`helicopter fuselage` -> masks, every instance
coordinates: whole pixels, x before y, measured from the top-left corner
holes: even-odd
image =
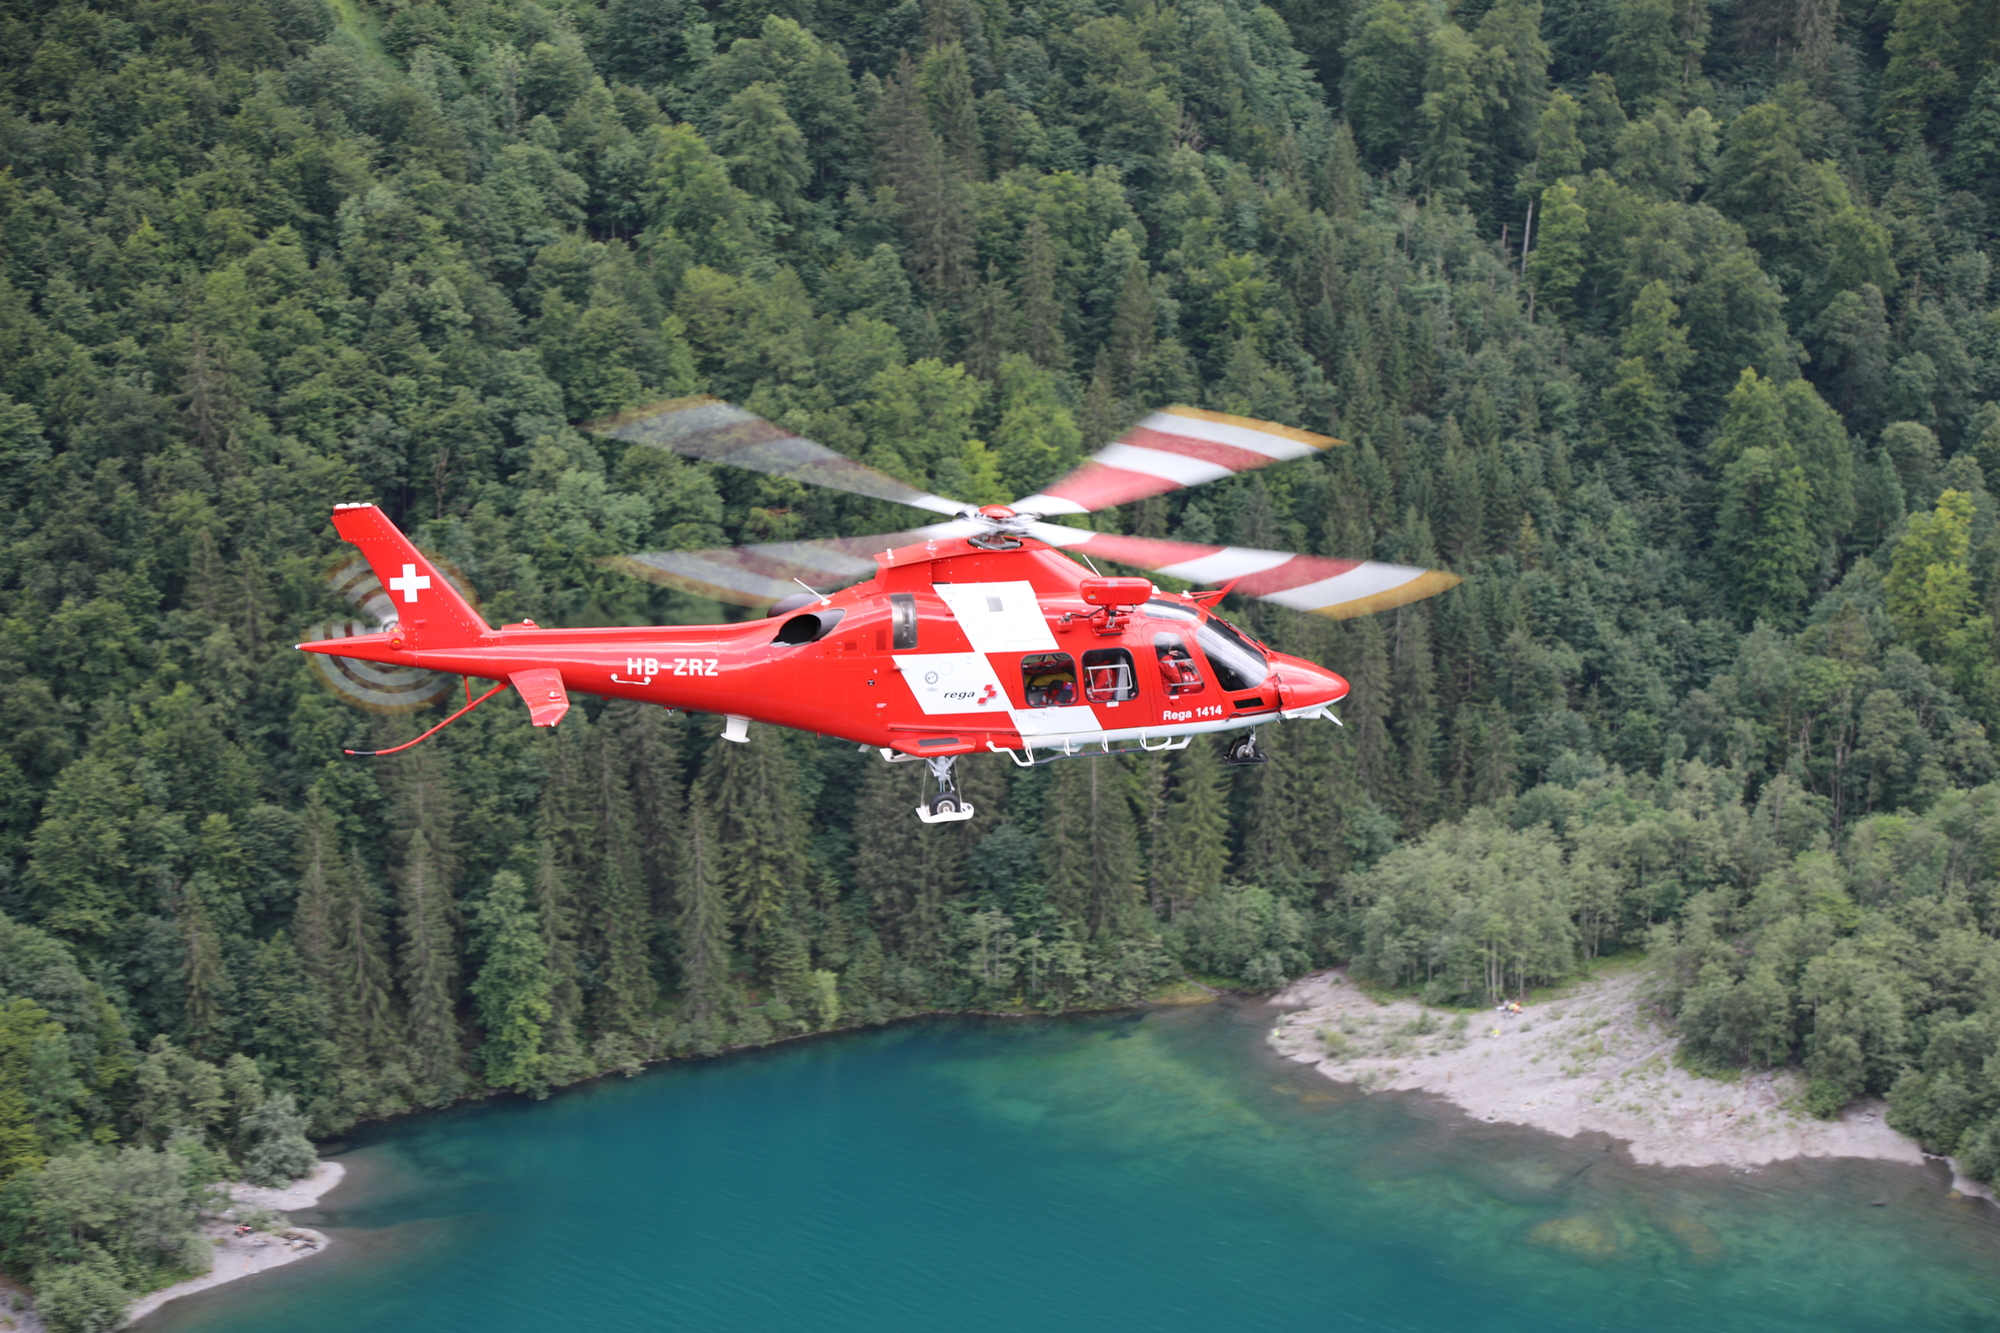
[[[874,578],[759,620],[705,626],[546,628],[526,623],[470,630],[444,605],[435,629],[422,590],[405,581],[400,623],[380,633],[300,645],[306,651],[514,683],[540,726],[559,719],[572,692],[627,699],[731,718],[725,736],[742,739],[742,718],[841,738],[917,759],[1006,749],[1028,762],[1041,750],[1072,754],[1122,748],[1175,749],[1188,735],[1250,728],[1280,717],[1318,717],[1348,693],[1348,682],[1330,670],[1256,645],[1193,598],[1159,592],[1144,580],[1095,580],[1069,558],[1034,538],[987,540],[952,538],[882,552]]]

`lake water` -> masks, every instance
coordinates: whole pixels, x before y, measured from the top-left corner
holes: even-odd
[[[2000,1326],[2000,1209],[1951,1197],[1936,1174],[1874,1163],[1800,1163],[1746,1173],[1637,1169],[1604,1138],[1569,1140],[1475,1122],[1426,1097],[1357,1095],[1263,1049],[1272,1010],[1232,1003],[1075,1020],[935,1020],[656,1070],[534,1102],[498,1102],[405,1122],[354,1141],[349,1180],[324,1201],[323,1224],[338,1240],[326,1256],[165,1306],[142,1333],[686,1331],[928,1333],[1069,1329],[1212,1333],[1252,1330],[1769,1330],[1994,1329]]]

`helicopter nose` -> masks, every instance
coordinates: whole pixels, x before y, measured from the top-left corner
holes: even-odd
[[[1339,702],[1347,696],[1350,689],[1349,682],[1338,674],[1309,662],[1288,658],[1283,661],[1280,671],[1286,710],[1311,707]]]

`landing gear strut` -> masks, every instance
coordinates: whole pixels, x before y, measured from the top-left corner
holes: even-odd
[[[958,791],[951,772],[957,756],[945,756],[923,760],[939,786],[936,794],[916,809],[917,818],[926,823],[955,822],[972,819],[976,812]]]
[[[1224,754],[1224,763],[1233,766],[1261,765],[1269,762],[1269,755],[1259,748],[1256,737],[1256,732],[1253,730],[1246,733],[1227,747]]]

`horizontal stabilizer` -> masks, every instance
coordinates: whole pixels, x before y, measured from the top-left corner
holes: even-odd
[[[509,679],[529,709],[532,726],[553,728],[569,709],[569,701],[560,670],[553,668],[539,668],[512,673]]]

